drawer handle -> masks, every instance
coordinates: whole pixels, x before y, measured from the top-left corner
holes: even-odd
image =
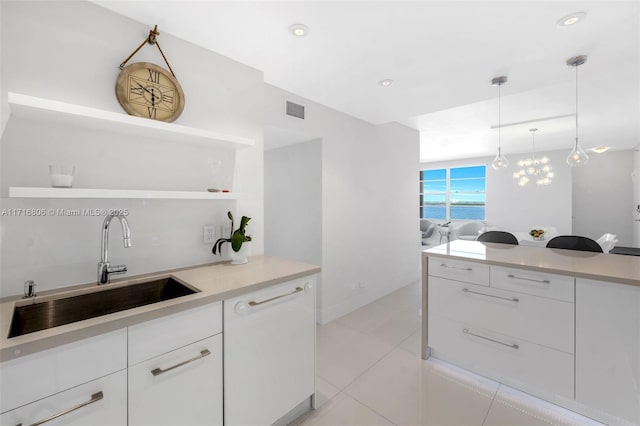
[[[190,363],[198,360],[207,356],[211,354],[210,350],[205,349],[200,352],[200,355],[185,361],[179,363],[175,365],[165,369],[157,368],[152,370],[151,373],[153,376],[157,376]]]
[[[476,337],[496,343],[515,349],[519,349],[519,345],[517,344],[513,344],[505,343],[501,341],[491,338],[477,334],[470,332],[467,328],[463,329],[463,333]]]
[[[248,302],[248,305],[252,307],[257,306],[277,300],[286,297],[296,294],[305,290],[304,289],[303,287],[298,286],[291,292],[277,296],[258,302],[254,301]]]
[[[74,411],[103,399],[104,397],[103,392],[99,390],[99,392],[92,394],[90,400],[68,409],[53,415],[49,417],[31,424],[30,426],[37,426],[45,423],[65,415]],[[22,426],[22,422],[20,424],[16,426]]]
[[[519,298],[513,297],[507,297],[497,296],[489,294],[474,291],[470,290],[467,288],[463,288],[462,291],[465,292],[483,296],[495,298],[509,301],[514,302],[519,302]]]
[[[473,269],[469,267],[459,267],[451,266],[443,263],[439,266],[451,269],[461,270],[468,271],[472,271]]]
[[[552,282],[549,280],[545,279],[541,280],[528,278],[524,277],[520,277],[512,274],[508,274],[508,276],[509,278],[522,280],[533,282],[541,283],[545,284],[549,284]]]

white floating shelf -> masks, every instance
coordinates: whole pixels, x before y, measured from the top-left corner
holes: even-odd
[[[240,198],[238,193],[209,192],[205,191],[200,192],[192,191],[166,191],[144,190],[108,189],[74,188],[24,187],[9,187],[9,198],[62,198],[69,199],[73,198],[78,199],[191,199],[214,200],[234,200]]]
[[[216,147],[226,148],[249,147],[255,144],[254,140],[246,138],[222,134],[200,129],[113,112],[10,92],[8,92],[8,101],[12,115],[23,118],[60,123],[96,130],[116,132],[132,136],[148,137],[167,141],[204,144]]]

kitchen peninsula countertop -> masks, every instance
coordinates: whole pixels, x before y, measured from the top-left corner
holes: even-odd
[[[629,256],[559,249],[492,243],[486,243],[475,241],[456,240],[449,243],[423,250],[422,254],[423,258],[434,256],[515,268],[545,272],[582,278],[640,286],[640,256]]]
[[[319,266],[285,259],[262,255],[250,257],[249,263],[242,265],[231,265],[229,261],[194,267],[142,275],[118,280],[106,285],[99,286],[94,283],[49,291],[28,301],[17,297],[4,299],[0,305],[0,361],[5,361],[90,337],[207,304],[231,298],[280,283],[321,272]],[[34,303],[96,291],[148,281],[165,277],[170,277],[200,291],[193,294],[64,325],[7,339],[15,304]]]

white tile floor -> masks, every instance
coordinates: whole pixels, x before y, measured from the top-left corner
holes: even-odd
[[[534,425],[600,425],[591,420],[503,385],[435,360],[422,361],[419,356],[420,336],[420,287],[416,284],[401,289],[329,324],[318,327],[318,364],[317,409],[297,420],[296,425],[501,425],[507,426]]]

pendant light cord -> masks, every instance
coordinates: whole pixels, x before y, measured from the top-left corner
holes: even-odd
[[[535,164],[535,130],[532,130],[532,160]]]
[[[498,131],[499,143],[499,155],[501,155],[501,87],[502,83],[498,83],[498,93],[499,113]]]
[[[575,82],[576,87],[575,91],[576,109],[575,123],[576,133],[575,143],[576,149],[578,146],[578,68],[579,64],[575,64],[575,75],[576,73]]]

